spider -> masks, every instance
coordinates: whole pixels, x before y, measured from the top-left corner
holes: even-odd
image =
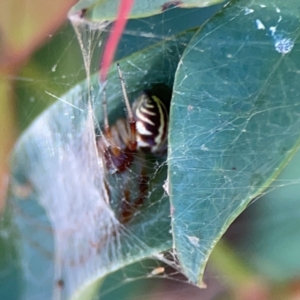
[[[167,149],[167,139],[170,95],[170,90],[164,88],[166,92],[168,100],[163,101],[151,90],[144,90],[142,94],[137,98],[131,106],[127,95],[125,81],[121,70],[119,64],[117,64],[118,72],[127,113],[127,117],[116,121],[111,127],[108,121],[106,95],[104,91],[103,99],[104,125],[103,134],[97,137],[96,141],[99,155],[102,159],[107,173],[117,175],[124,174],[126,170],[132,168],[138,156],[142,157],[149,154],[158,157],[164,155]],[[134,193],[132,190],[126,189],[123,190],[119,219],[121,223],[127,223],[131,218],[136,209],[143,203],[147,195],[149,179],[147,175],[147,171],[142,167],[136,172],[139,172],[139,182],[138,186],[139,192],[139,196],[135,196],[133,203],[130,199]],[[107,180],[106,187],[110,197],[109,183]]]

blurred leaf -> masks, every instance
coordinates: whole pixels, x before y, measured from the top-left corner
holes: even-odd
[[[42,1],[36,0],[32,1],[14,0],[1,0],[0,5],[0,20],[1,42],[1,51],[2,49],[0,64],[3,67],[9,67],[10,64],[15,64],[27,58],[30,53],[47,38],[47,35],[57,29],[60,24],[66,19],[66,14],[72,4],[74,4],[74,0],[62,1]]]
[[[170,196],[173,214],[173,230],[176,250],[184,272],[192,282],[201,284],[204,267],[214,246],[231,223],[247,206],[250,200],[262,193],[277,176],[299,147],[300,109],[299,71],[300,31],[299,22],[296,8],[298,4],[296,0],[287,2],[273,1],[271,5],[261,5],[260,1],[235,1],[203,26],[193,38],[185,51],[176,74],[171,111],[169,150],[169,166]]]
[[[16,137],[17,133],[15,126],[15,117],[14,104],[12,100],[12,90],[11,81],[7,77],[0,73],[0,134],[1,138],[0,149],[0,216],[4,206],[6,196],[8,180],[9,176],[9,168],[8,163],[9,153],[12,147]]]
[[[0,274],[1,278],[0,293],[0,299],[20,299],[20,289],[17,288],[21,282],[21,276],[16,263],[18,260],[18,255],[17,250],[12,239],[7,238],[12,232],[11,216],[8,211],[4,217],[1,212],[0,219],[0,256]]]
[[[65,93],[76,84],[86,78],[86,71],[83,66],[83,59],[79,44],[71,24],[65,24],[54,36],[49,38],[48,42],[24,65],[20,72],[19,76],[15,80],[17,97],[18,125],[22,131],[46,108],[58,99],[55,98]]]
[[[223,0],[191,0],[175,1],[157,0],[153,1],[145,0],[135,0],[133,7],[130,14],[130,18],[140,18],[162,13],[164,11],[170,8],[179,7],[184,8],[201,7],[205,7],[219,3],[223,2]],[[84,18],[90,21],[96,22],[103,21],[111,21],[115,20],[120,0],[107,0],[103,1],[97,0],[92,1],[90,0],[81,0],[71,9],[70,14],[77,14],[79,11],[84,10]]]
[[[279,282],[290,280],[300,277],[300,263],[299,259],[300,243],[300,204],[299,199],[300,191],[300,187],[299,183],[300,179],[300,152],[299,149],[292,159],[266,191],[246,210],[241,219],[236,225],[235,232],[239,229],[238,242],[240,250],[240,255],[247,260],[256,271],[270,279]]]
[[[162,187],[166,171],[158,172],[155,180],[151,180],[150,188],[154,189],[150,200],[152,204],[134,217],[126,226],[121,225],[115,218],[111,210],[105,202],[107,198],[103,171],[95,146],[95,137],[94,118],[101,123],[102,117],[101,92],[98,81],[98,74],[94,74],[88,81],[76,86],[39,117],[21,138],[14,153],[12,167],[13,174],[10,205],[13,209],[15,222],[19,233],[14,235],[16,246],[20,254],[20,265],[23,275],[21,287],[23,297],[50,299],[54,295],[59,295],[65,299],[72,295],[80,299],[82,293],[87,293],[85,288],[94,289],[98,279],[116,270],[134,262],[171,248],[172,242],[170,232],[169,203],[167,199],[162,199],[164,192]],[[191,30],[181,35],[154,45],[127,58],[120,62],[128,88],[132,100],[145,88],[151,88],[153,84],[163,83],[171,88],[179,58],[195,31]],[[109,108],[112,121],[124,114],[119,79],[115,68],[111,69],[107,86]],[[125,175],[116,178],[122,183]],[[23,270],[30,261],[30,270]],[[93,103],[93,115],[90,109],[90,103]]]

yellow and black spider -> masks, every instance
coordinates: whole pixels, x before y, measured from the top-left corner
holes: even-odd
[[[150,153],[156,156],[160,156],[166,153],[167,147],[168,122],[169,116],[169,103],[171,95],[169,89],[164,88],[164,92],[168,94],[163,97],[169,101],[162,101],[160,97],[152,90],[145,90],[134,102],[131,107],[127,94],[124,79],[121,71],[119,65],[117,65],[125,104],[127,111],[127,117],[117,120],[115,124],[110,126],[108,120],[105,95],[103,100],[104,122],[104,127],[103,134],[97,137],[97,146],[99,155],[102,159],[107,172],[116,174],[121,173],[130,168],[137,154],[141,153],[144,154]],[[148,181],[147,172],[141,168],[141,174],[139,174],[139,196],[131,204],[130,197],[130,190],[126,189],[123,192],[123,206],[121,210],[121,215],[119,218],[123,224],[129,221],[135,209],[142,204],[146,196],[148,185]]]

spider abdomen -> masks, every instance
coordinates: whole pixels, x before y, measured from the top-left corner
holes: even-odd
[[[163,102],[156,96],[149,91],[145,91],[135,102],[133,105],[134,118],[136,122],[137,140],[137,146],[142,149],[144,148],[149,149],[153,153],[163,152],[167,146],[168,113],[168,112]]]

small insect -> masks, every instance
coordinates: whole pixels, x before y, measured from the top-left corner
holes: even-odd
[[[111,126],[108,121],[106,96],[104,92],[103,100],[104,126],[103,134],[97,137],[97,146],[99,155],[102,159],[107,172],[111,174],[119,174],[131,167],[137,155],[150,153],[155,156],[159,156],[166,153],[167,147],[168,117],[169,119],[169,106],[150,90],[145,90],[134,102],[131,107],[127,94],[125,82],[119,65],[117,65],[123,96],[127,111],[127,117],[122,119],[117,120],[115,124]],[[123,206],[121,213],[120,221],[124,223],[129,221],[133,212],[143,201],[146,196],[148,180],[145,170],[141,169],[139,176],[139,183],[140,195],[133,204],[129,204],[129,190],[124,190],[123,201]]]

